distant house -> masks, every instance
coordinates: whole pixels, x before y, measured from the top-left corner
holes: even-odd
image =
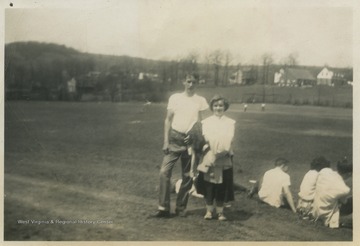
[[[140,80],[149,79],[153,81],[158,81],[159,77],[158,74],[154,73],[146,73],[140,72],[138,78]]]
[[[348,83],[347,78],[346,80],[345,75],[341,70],[337,69],[331,69],[327,67],[324,67],[317,76],[317,84],[319,85],[338,86],[344,85]]]
[[[285,74],[284,76],[285,72],[284,69],[280,69],[279,72],[275,72],[274,77],[274,84],[279,85],[284,84],[285,82]]]
[[[274,84],[281,86],[303,87],[306,86],[314,86],[316,83],[316,77],[311,74],[307,69],[301,68],[282,68],[277,72],[275,72],[274,77]]]
[[[77,83],[75,79],[76,78],[73,78],[67,81],[67,89],[69,93],[76,93],[76,85],[77,87],[76,83]]]
[[[243,66],[231,75],[229,79],[229,83],[232,84],[242,84],[244,85],[253,84],[256,82],[257,78],[257,71],[254,67],[250,66]]]
[[[242,84],[243,84],[247,85],[256,83],[257,79],[258,73],[257,69],[253,66],[246,66],[242,68]]]
[[[242,84],[242,77],[243,73],[240,69],[236,71],[237,72],[232,73],[229,79],[229,84],[231,85],[238,84]]]

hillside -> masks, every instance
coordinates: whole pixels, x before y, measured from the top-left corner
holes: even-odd
[[[163,61],[124,56],[107,55],[83,53],[67,46],[50,43],[28,42],[18,42],[5,45],[5,90],[7,99],[14,99],[69,100],[69,96],[66,90],[66,84],[72,77],[77,81],[78,94],[89,93],[99,95],[119,101],[130,100],[143,100],[147,98],[158,102],[167,98],[163,93],[181,88],[181,80],[186,72],[194,70],[200,74],[200,79],[207,83],[201,86],[207,91],[213,91],[216,70],[213,64],[204,64],[197,61],[189,61],[187,57],[176,61]],[[308,104],[330,106],[350,106],[352,100],[351,89],[347,88],[284,88],[272,87],[275,72],[279,71],[282,66],[277,64],[272,64],[266,67],[257,65],[218,67],[217,76],[219,85],[215,90],[222,92],[237,102],[260,102],[275,103]],[[228,86],[228,80],[239,68],[251,72],[246,83],[253,86]],[[296,66],[300,68],[305,68],[315,76],[323,68],[314,66]],[[336,68],[336,71],[344,73],[348,79],[352,81],[352,68]],[[154,77],[142,81],[138,80],[140,72]],[[76,95],[77,100],[81,100],[82,95]],[[261,86],[266,83],[266,87]]]

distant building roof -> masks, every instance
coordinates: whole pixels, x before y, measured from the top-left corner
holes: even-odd
[[[348,79],[346,80],[351,80],[352,82],[353,76],[353,69],[351,68],[339,68],[327,67],[330,71],[334,72],[334,77],[338,77]]]
[[[312,80],[316,80],[316,77],[311,74],[307,69],[299,68],[287,68],[286,70],[287,78],[290,79],[295,79]]]

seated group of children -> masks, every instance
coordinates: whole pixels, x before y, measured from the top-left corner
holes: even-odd
[[[288,160],[281,158],[276,159],[275,164],[275,168],[267,171],[260,182],[256,182],[248,194],[250,198],[257,192],[260,200],[272,206],[277,208],[285,206],[290,208],[294,213],[298,213],[301,218],[306,219],[310,219],[316,221],[322,221],[324,225],[334,229],[340,227],[340,216],[348,215],[352,215],[352,194],[351,190],[352,184],[352,163],[345,158],[337,163],[337,171],[330,169],[330,161],[321,156],[314,159],[310,165],[310,169],[305,175],[300,186],[299,199],[296,207],[290,189],[291,181],[288,173]]]

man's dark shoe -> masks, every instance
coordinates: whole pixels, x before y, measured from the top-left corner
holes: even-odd
[[[169,211],[165,211],[159,210],[151,217],[160,218],[170,218],[170,213]]]

